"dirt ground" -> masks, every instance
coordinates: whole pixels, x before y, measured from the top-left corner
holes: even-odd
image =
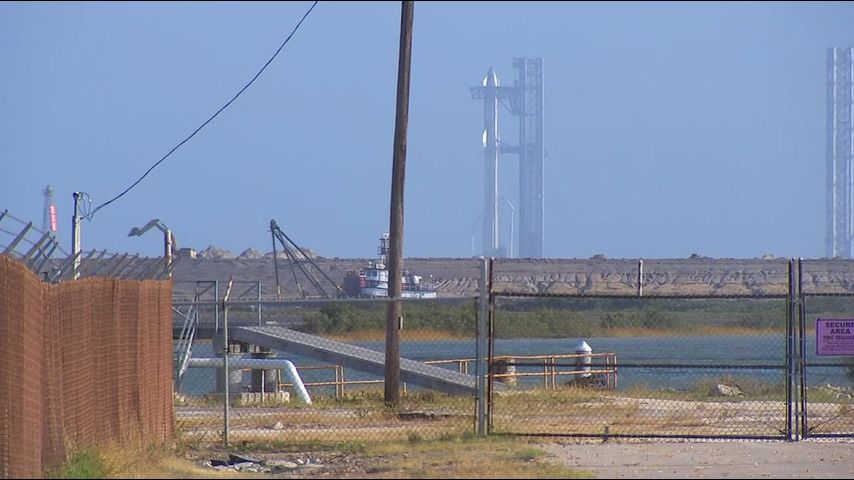
[[[820,441],[806,440],[798,442],[766,441],[729,441],[617,442],[613,441],[590,443],[565,442],[559,443],[543,443],[536,446],[553,456],[551,460],[570,468],[584,470],[594,473],[599,478],[854,478],[854,440]]]
[[[330,451],[256,452],[252,456],[267,465],[290,463],[292,467],[261,470],[252,469],[231,474],[241,478],[563,478],[678,478],[810,478],[833,479],[854,478],[854,439],[837,439],[822,441],[807,440],[793,443],[781,441],[625,440],[543,440],[506,438],[487,440],[388,445],[361,451]],[[208,458],[225,458],[224,453],[192,452],[186,458],[200,468],[198,472],[210,474],[216,472],[204,464]]]

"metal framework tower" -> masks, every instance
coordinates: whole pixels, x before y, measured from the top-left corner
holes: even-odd
[[[854,258],[854,48],[828,48],[827,55],[827,128],[826,134],[827,214],[826,250],[828,257]]]
[[[543,227],[544,199],[543,176],[545,154],[544,150],[543,107],[543,58],[513,58],[513,66],[518,72],[518,79],[513,87],[500,86],[494,69],[490,68],[480,87],[471,88],[473,99],[484,101],[484,123],[483,142],[485,163],[484,172],[483,254],[489,256],[501,254],[498,214],[501,195],[498,189],[498,162],[500,153],[517,153],[519,160],[519,206],[518,251],[520,257],[538,258],[543,256]],[[512,146],[501,141],[498,126],[498,103],[505,105],[512,115],[519,118],[519,146]]]
[[[539,258],[543,256],[543,224],[544,202],[543,173],[545,160],[543,123],[543,58],[514,58],[513,67],[518,70],[517,100],[513,106],[514,114],[519,117],[519,146],[518,150],[519,160],[519,256],[525,258]]]

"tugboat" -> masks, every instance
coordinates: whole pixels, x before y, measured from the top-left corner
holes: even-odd
[[[388,285],[389,273],[386,267],[387,258],[389,253],[389,234],[383,234],[380,238],[380,244],[378,250],[379,260],[369,261],[365,268],[358,270],[348,270],[343,279],[342,286],[345,294],[350,297],[367,298],[388,297]],[[432,280],[432,276],[425,282],[422,276],[415,275],[405,269],[402,273],[401,297],[406,298],[437,298],[436,287]]]

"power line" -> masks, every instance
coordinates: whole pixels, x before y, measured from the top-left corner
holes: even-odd
[[[303,22],[320,1],[316,0],[301,18],[292,31],[272,56],[246,85],[242,88],[224,105],[187,137],[170,150],[170,151],[154,164],[138,179],[121,193],[97,207],[85,216],[89,221],[101,209],[109,205],[122,197],[137,185],[157,167],[179,148],[193,137],[227,108],[247,89],[252,85],[255,81],[266,69],[278,55],[300,27]]]

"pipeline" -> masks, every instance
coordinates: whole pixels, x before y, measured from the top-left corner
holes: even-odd
[[[242,369],[246,368],[261,369],[271,369],[273,368],[282,369],[286,378],[293,384],[297,397],[305,403],[309,404],[313,403],[293,363],[284,359],[264,359],[242,358],[229,358],[229,369]],[[190,358],[187,366],[191,368],[222,368],[223,364],[222,358]]]

